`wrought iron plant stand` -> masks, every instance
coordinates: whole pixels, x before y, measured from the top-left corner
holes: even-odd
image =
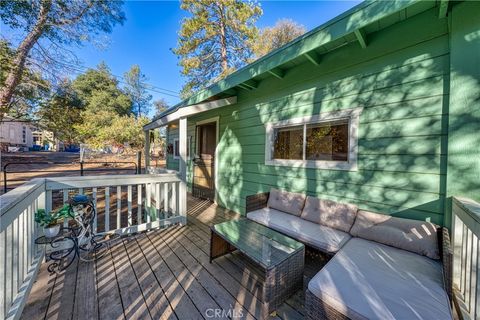
[[[50,273],[61,272],[67,268],[78,258],[82,261],[93,261],[106,253],[105,244],[106,240],[103,235],[95,235],[93,227],[96,217],[96,212],[94,204],[90,197],[80,194],[73,197],[69,200],[69,216],[75,221],[75,225],[63,227],[57,236],[50,238],[43,236],[36,239],[35,243],[50,246],[47,255],[47,259],[51,261],[47,269]]]

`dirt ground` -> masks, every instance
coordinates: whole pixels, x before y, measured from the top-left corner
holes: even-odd
[[[0,156],[1,180],[0,194],[3,194],[5,189],[5,173],[6,175],[7,191],[16,187],[33,178],[43,177],[64,176],[80,176],[80,157],[79,153],[62,152],[29,152],[7,153],[2,152]],[[88,159],[84,159],[84,175],[125,174],[131,174],[135,173],[136,155],[101,155]],[[159,166],[165,166],[165,161],[158,159],[152,159],[152,164]]]

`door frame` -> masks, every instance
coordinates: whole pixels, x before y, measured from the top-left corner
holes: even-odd
[[[195,122],[195,154],[198,155],[199,146],[198,131],[198,126],[201,125],[215,122],[216,126],[215,142],[214,159],[214,185],[215,183],[214,192],[214,203],[218,205],[218,194],[217,190],[218,182],[218,154],[219,132],[219,120],[220,116],[213,117]],[[194,173],[193,172],[193,163],[192,166],[192,192],[193,190],[193,177]]]

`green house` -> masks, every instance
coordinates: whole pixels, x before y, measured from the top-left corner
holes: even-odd
[[[193,195],[211,199],[229,210],[245,213],[245,196],[277,188],[355,204],[366,210],[449,225],[450,196],[455,195],[480,200],[480,2],[451,2],[443,1],[367,1],[316,28],[281,48],[248,65],[175,106],[144,127],[145,133],[167,125],[168,149],[167,168],[180,171]]]

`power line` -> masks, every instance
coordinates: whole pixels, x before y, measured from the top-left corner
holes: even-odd
[[[144,82],[143,81],[144,87],[146,90],[178,98],[180,96],[174,91],[157,87],[154,86]],[[78,72],[79,73],[90,70],[95,70],[97,69],[87,67],[83,67],[83,69],[71,66],[66,66]],[[123,77],[110,73],[118,82],[126,85],[129,83],[126,83],[123,79]],[[172,92],[176,94],[168,93]],[[165,91],[170,91],[168,92],[163,92]],[[154,89],[156,88],[157,90]],[[163,91],[158,91],[161,90]]]
[[[144,82],[141,84],[144,84],[144,89],[153,92],[173,97],[178,98],[179,98],[178,92],[171,90],[159,87]],[[75,66],[64,62],[55,61],[55,63],[60,64],[67,68],[71,69],[77,72],[78,73],[82,73],[89,70],[96,70],[96,68],[89,67],[78,65]],[[110,75],[115,78],[118,82],[126,85],[127,84],[124,80],[123,82],[123,77],[113,74],[110,71]],[[35,63],[37,62],[30,58],[26,58],[28,59],[32,62]]]

